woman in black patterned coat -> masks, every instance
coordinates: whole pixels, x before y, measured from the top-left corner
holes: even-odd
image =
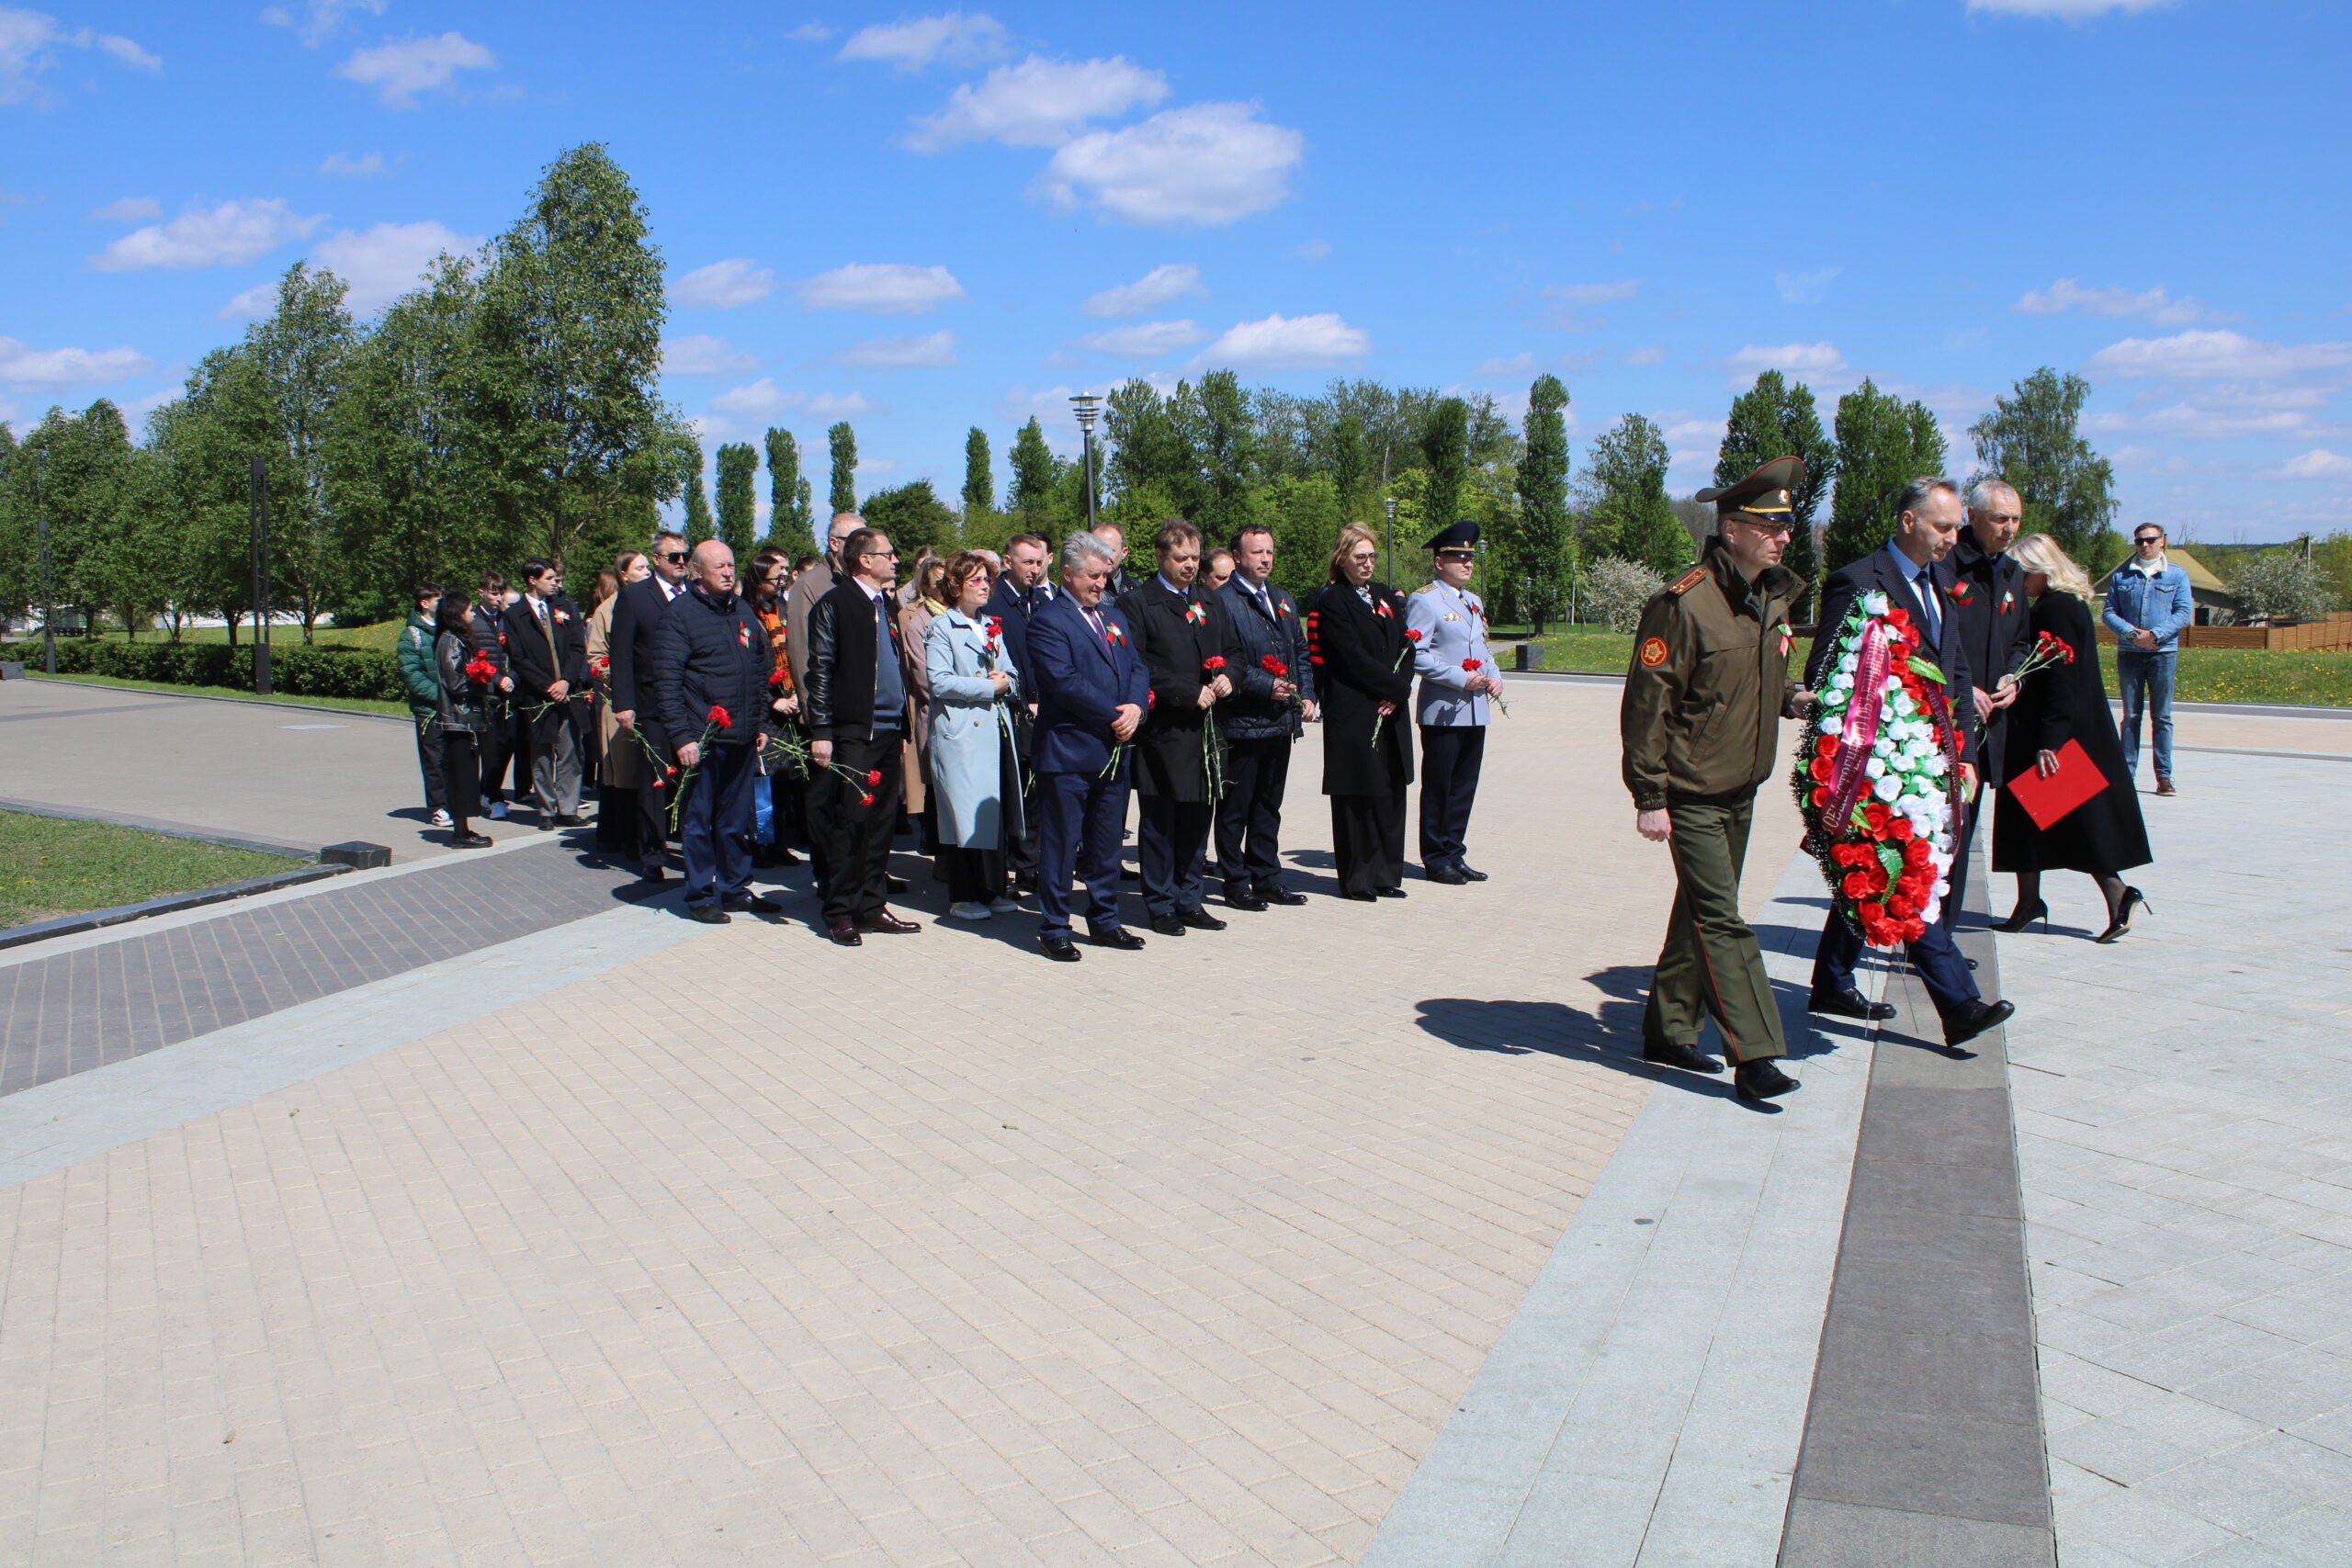
[[[1324,722],[1324,792],[1331,800],[1335,852],[1342,896],[1363,901],[1403,896],[1405,795],[1413,778],[1409,704],[1413,676],[1402,595],[1373,578],[1379,549],[1371,530],[1353,524],[1340,531],[1330,558],[1330,583],[1318,593],[1309,618],[1310,645]]]

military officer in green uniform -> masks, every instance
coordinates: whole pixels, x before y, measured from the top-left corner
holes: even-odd
[[[1789,679],[1786,667],[1794,638],[1787,618],[1806,583],[1780,564],[1793,527],[1791,494],[1803,481],[1803,461],[1788,456],[1767,463],[1734,484],[1695,497],[1716,504],[1718,531],[1703,547],[1702,560],[1647,603],[1637,632],[1621,712],[1624,776],[1643,838],[1669,844],[1679,885],[1644,1018],[1644,1059],[1702,1072],[1720,1072],[1721,1064],[1697,1048],[1702,1021],[1712,1017],[1735,1062],[1735,1086],[1742,1099],[1761,1101],[1799,1087],[1775,1065],[1787,1050],[1779,1013],[1756,937],[1739,912],[1740,880],[1758,786],[1782,771],[1777,721],[1807,712],[1813,696]]]

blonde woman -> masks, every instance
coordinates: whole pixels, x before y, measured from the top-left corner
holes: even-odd
[[[1006,894],[1005,847],[1019,840],[1023,829],[1021,790],[1007,704],[1020,676],[1000,627],[993,632],[984,609],[994,585],[989,564],[979,553],[967,551],[945,562],[937,588],[949,603],[927,623],[922,649],[930,697],[926,751],[932,776],[939,873],[949,887],[951,918],[976,921],[1018,907]]]
[[[637,792],[644,785],[646,770],[641,752],[633,741],[620,737],[610,697],[611,632],[620,589],[649,577],[652,567],[646,553],[633,549],[619,552],[612,570],[599,573],[595,601],[587,617],[587,660],[594,691],[594,723],[583,727],[593,739],[588,771],[597,786],[596,848],[603,852],[634,858],[637,849]]]
[[[2029,627],[2037,644],[2045,634],[2071,649],[2073,659],[2028,674],[2009,716],[2003,786],[1996,806],[1993,869],[2018,876],[2018,902],[2010,917],[1993,929],[2017,933],[2039,918],[2047,930],[2049,908],[2041,897],[2041,874],[2052,870],[2078,871],[2093,876],[2106,902],[2108,926],[2095,940],[2110,944],[2130,930],[2135,908],[2146,906],[2141,891],[2123,883],[2120,873],[2152,861],[2145,829],[2106,693],[2089,605],[2092,590],[2087,576],[2048,535],[2037,534],[2022,538],[2009,552],[2021,568],[2026,592],[2034,603]],[[2107,782],[2104,789],[2045,828],[2037,825],[2007,785],[2031,772],[2047,777],[2060,771],[2059,752],[2075,742]]]
[[[1325,728],[1323,793],[1330,799],[1335,856],[1342,897],[1360,901],[1403,897],[1404,802],[1413,773],[1410,703],[1414,675],[1406,632],[1407,603],[1391,586],[1374,580],[1379,546],[1369,527],[1351,524],[1340,530],[1329,559],[1329,583],[1317,595],[1309,617],[1310,646]]]

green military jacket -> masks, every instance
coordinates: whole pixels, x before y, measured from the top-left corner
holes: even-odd
[[[1752,791],[1778,769],[1778,718],[1790,713],[1796,686],[1786,672],[1793,638],[1786,617],[1806,583],[1797,574],[1778,566],[1767,568],[1751,585],[1743,580],[1720,540],[1710,540],[1702,560],[1649,601],[1640,620],[1621,709],[1623,778],[1638,810],[1664,808],[1671,796],[1721,797]]]

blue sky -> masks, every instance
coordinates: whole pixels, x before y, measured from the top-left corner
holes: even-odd
[[[1729,396],[1764,365],[1781,367],[1832,398],[1867,374],[1934,407],[1968,467],[1962,427],[2016,378],[2049,363],[2092,380],[2091,434],[2117,464],[2125,523],[2154,518],[2214,540],[2341,528],[2352,505],[2352,306],[2342,72],[2352,40],[2345,6],[2249,0],[1871,0],[1815,5],[1029,6],[922,10],[291,0],[281,6],[0,6],[0,419],[107,395],[138,411],[170,394],[195,356],[242,330],[245,299],[304,254],[337,267],[368,307],[404,288],[431,253],[504,228],[545,163],[568,144],[605,141],[639,186],[673,278],[668,391],[717,444],[783,423],[812,448],[844,413],[859,429],[863,490],[927,475],[953,492],[971,423],[1003,449],[1033,410],[1069,450],[1068,394],[1229,364],[1250,380],[1310,392],[1336,374],[1522,396],[1536,370],[1554,369],[1571,389],[1575,452],[1629,409],[1668,430],[1678,493],[1705,481]]]

